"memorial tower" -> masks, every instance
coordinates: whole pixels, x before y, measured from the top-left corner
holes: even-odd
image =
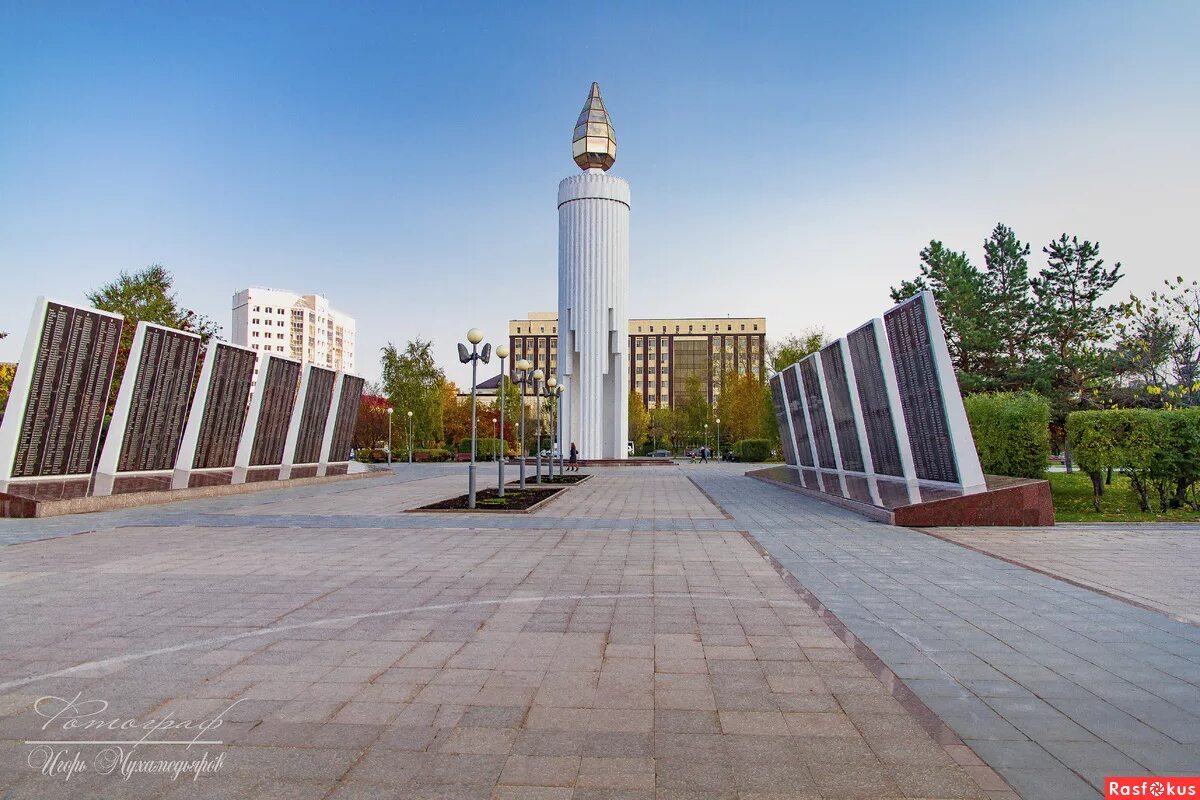
[[[573,159],[583,172],[560,181],[558,193],[559,227],[559,290],[558,377],[567,385],[564,445],[576,442],[582,459],[618,459],[627,457],[629,371],[628,333],[629,219],[630,191],[626,180],[606,174],[616,160],[616,137],[597,84],[593,85],[575,126],[572,144]]]

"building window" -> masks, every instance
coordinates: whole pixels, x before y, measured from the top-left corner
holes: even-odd
[[[758,331],[758,324],[754,324],[753,326],[753,330],[756,331]],[[497,448],[498,449],[499,449],[498,445]]]
[[[743,324],[740,325],[740,330],[743,331],[745,331],[745,325]]]
[[[261,310],[260,307],[261,306],[254,306],[253,309],[253,311],[258,312]]]

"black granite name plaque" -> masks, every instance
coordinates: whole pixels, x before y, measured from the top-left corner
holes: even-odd
[[[357,420],[364,382],[362,377],[343,375],[337,413],[334,423],[334,430],[327,458],[327,462],[341,462],[349,460],[354,431]]]
[[[335,371],[317,367],[310,367],[309,379],[303,403],[294,459],[294,464],[307,464],[319,462],[321,446],[332,400],[333,387],[336,376]]]
[[[784,386],[786,390],[790,416],[795,434],[795,444],[798,463],[804,466],[814,466],[810,436],[804,413],[796,368],[792,366],[785,369],[783,373]]]
[[[813,357],[809,357],[799,363],[799,369],[807,403],[811,422],[813,439],[816,445],[819,466],[831,469],[836,468],[836,464],[831,435],[826,417],[819,379]]]
[[[123,320],[90,310],[49,302],[47,306],[36,354],[11,472],[12,477],[33,477],[90,474],[95,462],[99,437],[118,353]],[[7,413],[19,413],[11,404]]]
[[[788,423],[788,410],[784,401],[780,375],[774,375],[769,379],[769,383],[776,420],[781,442],[785,463],[793,466],[797,465],[795,449]]]
[[[847,339],[869,446],[875,473],[903,477],[903,469],[878,346],[873,325],[869,323],[848,334]]]
[[[234,466],[238,446],[248,412],[248,400],[254,375],[256,356],[254,352],[217,342],[205,357],[214,359],[192,467],[198,469],[228,468]]]
[[[173,468],[184,428],[200,345],[199,337],[178,331],[145,325],[143,344],[134,382],[129,410],[117,464],[118,472],[167,470]]]
[[[298,391],[301,365],[297,362],[271,358],[258,387],[262,393],[257,424],[251,448],[250,466],[278,465],[282,463],[287,433]]]
[[[863,472],[865,468],[852,406],[847,371],[839,341],[822,348],[821,358],[830,407],[842,462],[843,471]]]
[[[885,313],[884,321],[895,367],[903,414],[910,442],[918,479],[958,483],[959,477],[954,459],[944,401],[933,353],[925,305],[925,294],[920,294]]]

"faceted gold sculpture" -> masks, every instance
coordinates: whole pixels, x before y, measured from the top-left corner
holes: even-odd
[[[615,132],[603,103],[598,82],[593,82],[589,96],[578,118],[574,131],[572,145],[573,157],[577,165],[584,170],[596,168],[606,171],[614,165],[617,147]]]

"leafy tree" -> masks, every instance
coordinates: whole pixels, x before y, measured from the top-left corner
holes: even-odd
[[[711,408],[708,402],[706,388],[697,375],[690,375],[685,379],[683,391],[675,404],[674,420],[676,424],[676,430],[684,436],[686,441],[693,443],[703,442],[705,424],[711,422]]]
[[[675,429],[674,414],[670,408],[663,407],[650,410],[649,414],[648,433],[656,449],[665,448],[672,449],[671,434]]]
[[[10,363],[0,363],[0,419],[2,419],[10,394],[13,381],[15,377],[16,364]]]
[[[796,363],[812,353],[818,351],[828,343],[829,339],[824,330],[816,327],[810,327],[798,335],[794,334],[789,335],[767,347],[767,362],[771,370],[777,373]]]
[[[518,447],[521,404],[520,388],[510,380],[509,376],[504,375],[497,390],[497,410],[501,404],[504,409],[505,440],[514,448]]]
[[[116,280],[103,285],[86,295],[91,305],[98,309],[123,316],[125,322],[122,332],[107,411],[111,413],[130,352],[137,322],[141,321],[195,333],[206,343],[221,327],[205,316],[183,307],[172,289],[174,279],[171,273],[158,263],[133,273],[121,272]]]
[[[470,438],[471,428],[471,404],[469,395],[463,398],[459,398],[459,389],[453,381],[445,380],[439,385],[442,417],[442,436],[447,448],[452,450],[456,448],[459,442]],[[477,403],[476,414],[477,436],[491,436],[490,414],[487,407]]]
[[[390,341],[382,350],[382,384],[386,395],[398,416],[412,410],[414,446],[428,447],[444,439],[443,412],[446,379],[444,373],[434,362],[431,342],[417,338],[407,343],[404,351],[398,351]]]
[[[746,439],[762,438],[765,433],[762,426],[763,421],[762,406],[763,382],[752,376],[731,371],[725,376],[716,414],[721,420],[722,439],[727,442],[734,442]]]
[[[364,394],[361,400],[353,437],[353,447],[358,448],[366,448],[387,447],[389,421],[387,412],[389,405],[387,398],[372,394]],[[406,432],[406,418],[402,415],[392,421],[393,447],[399,449],[407,449]]]
[[[1114,317],[1121,307],[1117,304],[1105,304],[1101,299],[1121,280],[1120,263],[1105,269],[1098,244],[1063,234],[1059,239],[1051,241],[1043,250],[1047,257],[1047,265],[1031,283],[1036,305],[1034,319],[1039,337],[1040,363],[1040,388],[1051,400],[1053,421],[1062,425],[1070,411],[1095,405],[1100,389],[1105,388],[1111,376],[1112,363],[1104,346]],[[1069,451],[1067,465],[1070,469]]]
[[[650,413],[645,406],[640,393],[635,390],[629,392],[628,407],[628,439],[634,443],[635,449],[640,448],[645,441],[650,427]]]

